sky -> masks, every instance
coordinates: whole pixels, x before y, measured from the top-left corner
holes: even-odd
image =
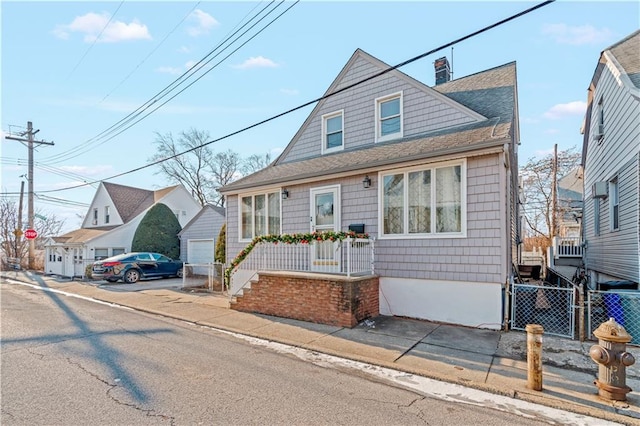
[[[145,167],[155,152],[154,140],[160,135],[174,134],[193,129],[208,132],[214,152],[232,150],[244,158],[252,154],[276,156],[284,149],[313,108],[314,104],[232,136],[226,136],[320,97],[358,47],[392,66],[437,48],[541,3],[518,1],[418,1],[396,2],[369,1],[231,2],[197,1],[45,1],[0,1],[1,26],[1,128],[4,136],[23,133],[29,120],[38,131],[35,138],[55,145],[38,145],[34,153],[34,187],[36,211],[65,220],[63,232],[78,228],[92,200],[98,184],[85,185],[102,180],[152,190],[170,185],[157,166]],[[559,150],[582,147],[581,127],[586,109],[587,90],[601,52],[640,27],[640,3],[636,1],[556,1],[521,17],[404,66],[400,70],[430,86],[434,86],[434,60],[447,55],[455,79],[514,61],[517,68],[521,139],[520,163],[552,152],[556,143]],[[26,180],[28,151],[26,144],[3,137],[0,146],[1,169],[0,194],[18,199],[21,181]]]

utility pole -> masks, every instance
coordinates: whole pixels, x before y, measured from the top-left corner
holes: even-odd
[[[28,143],[28,225],[29,229],[33,229],[34,223],[34,191],[33,162],[33,158],[34,144],[43,145],[54,145],[54,143],[41,140],[42,141],[34,141],[34,135],[40,131],[38,130],[33,130],[32,121],[27,121],[27,131],[20,134],[20,137],[10,136],[5,136],[6,139],[15,140]],[[34,239],[29,239],[28,265],[28,269],[34,269],[34,261],[35,243]],[[24,138],[25,134],[28,138]]]
[[[552,239],[557,236],[558,231],[557,228],[557,204],[558,200],[557,191],[557,183],[558,161],[557,144],[555,144],[554,147],[553,163],[552,168],[552,193],[551,232],[551,237]]]

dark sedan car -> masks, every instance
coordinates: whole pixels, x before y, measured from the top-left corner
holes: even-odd
[[[104,279],[110,282],[115,282],[121,279],[126,283],[134,283],[143,278],[168,277],[182,277],[183,267],[183,263],[158,253],[142,252],[136,252],[118,255],[95,262],[92,267],[92,277],[98,279]]]

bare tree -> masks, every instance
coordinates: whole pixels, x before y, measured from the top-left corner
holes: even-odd
[[[271,154],[267,152],[263,155],[255,154],[251,155],[244,160],[242,167],[242,172],[244,176],[251,174],[264,168],[271,163]]]
[[[181,184],[187,188],[202,205],[209,203],[214,197],[216,185],[212,179],[212,172],[211,168],[214,162],[214,155],[208,146],[203,146],[209,139],[208,132],[192,129],[181,132],[175,140],[171,132],[164,135],[157,133],[154,143],[156,147],[156,153],[150,158],[150,162],[166,159],[158,164],[160,170],[155,174],[163,174],[173,183]],[[177,155],[187,150],[187,154]]]
[[[556,232],[553,218],[554,212],[554,204],[553,195],[555,159],[553,154],[549,154],[541,158],[530,158],[520,170],[521,183],[522,187],[521,192],[522,209],[527,228],[524,233],[530,237],[542,237],[548,247]],[[573,147],[557,153],[557,178],[564,176],[579,165],[580,159],[580,153]],[[556,205],[556,214],[561,214],[562,205]]]
[[[18,203],[12,199],[3,196],[0,200],[0,250],[3,260],[3,266],[7,266],[7,258],[15,259],[19,262],[24,259],[26,262],[28,255],[28,243],[24,236],[19,234],[17,236],[15,230],[25,231],[24,227],[18,223]],[[49,237],[58,235],[64,224],[64,220],[60,220],[53,214],[45,212],[40,210],[36,210],[34,220],[34,228],[38,231],[38,236],[35,241],[35,247],[40,250],[44,248],[45,240]]]
[[[238,154],[230,150],[229,150],[215,154],[214,160],[211,165],[211,169],[213,177],[213,182],[216,188],[215,197],[213,201],[215,205],[224,207],[224,198],[217,192],[217,188],[221,187],[230,183],[240,177],[241,160]]]

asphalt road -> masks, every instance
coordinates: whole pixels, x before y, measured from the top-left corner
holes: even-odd
[[[240,425],[260,424],[313,425],[320,424],[343,425],[532,425],[545,423],[488,408],[441,401],[373,380],[366,375],[314,364],[216,331],[169,319],[3,282],[0,286],[1,320],[1,425],[126,425],[137,424],[172,425],[211,424]]]

